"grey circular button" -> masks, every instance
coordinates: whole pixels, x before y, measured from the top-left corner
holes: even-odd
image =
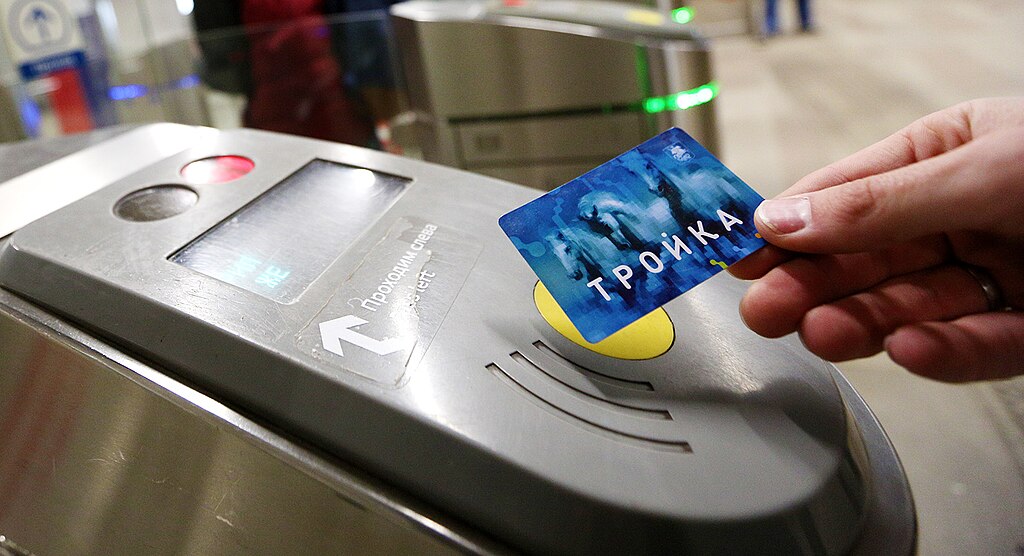
[[[130,193],[119,200],[114,207],[114,213],[120,218],[131,221],[144,222],[159,220],[180,214],[189,209],[197,203],[199,197],[197,193],[191,189],[180,185],[162,185],[143,189]]]

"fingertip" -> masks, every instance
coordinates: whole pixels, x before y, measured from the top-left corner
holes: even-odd
[[[1024,313],[1011,311],[978,313],[947,322],[923,322],[899,328],[884,343],[892,360],[916,374],[944,382],[961,382],[1002,379],[1024,374],[1021,363],[1024,359]]]
[[[776,303],[776,297],[767,283],[763,281],[757,281],[750,286],[740,302],[740,315],[746,326],[756,333],[767,338],[778,338],[795,331],[795,325],[779,319]]]
[[[914,374],[943,382],[961,382],[972,380],[973,376],[964,376],[962,366],[948,364],[950,360],[956,360],[956,354],[947,348],[943,334],[930,322],[901,327],[885,338],[883,346],[892,361]]]
[[[743,280],[754,280],[762,276],[766,270],[762,271],[754,262],[749,260],[750,256],[747,258],[729,265],[727,272],[734,277]]]
[[[924,347],[930,342],[916,327],[905,326],[896,330],[885,338],[883,344],[884,349],[893,362],[910,371],[920,374],[916,371],[929,366],[934,360],[934,354]]]
[[[758,283],[754,282],[740,300],[738,309],[741,319],[746,327],[762,336],[756,327],[757,323],[756,301],[752,301],[751,296],[751,291]]]
[[[765,206],[771,200],[763,200],[755,209],[753,216],[753,222],[755,227],[758,231],[758,235],[767,242],[771,246],[776,239],[777,233],[765,220],[762,214]]]
[[[755,211],[754,218],[755,225],[766,240],[774,243],[785,239],[791,234],[803,231],[811,225],[811,199],[807,196],[798,196],[796,197],[783,197],[765,201],[760,204]]]
[[[800,338],[809,351],[827,360],[836,362],[849,360],[872,355],[882,350],[881,339],[873,339],[871,332],[865,325],[866,319],[857,313],[856,307],[852,307],[849,303],[841,305],[830,304],[816,307],[807,312],[800,324]]]
[[[728,267],[727,271],[736,278],[744,280],[755,280],[762,277],[773,268],[793,258],[793,253],[772,245],[766,245],[741,260],[734,263]]]
[[[808,312],[801,321],[799,329],[799,334],[801,341],[806,348],[816,355],[830,361],[837,361],[836,356],[835,342],[831,337],[835,323],[831,321],[830,311],[824,307],[816,307]]]

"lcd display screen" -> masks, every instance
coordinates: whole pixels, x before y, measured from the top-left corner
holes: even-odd
[[[170,257],[171,261],[206,275],[285,304],[293,302],[369,227],[399,198],[411,181],[405,178],[322,160],[314,160],[217,225]]]

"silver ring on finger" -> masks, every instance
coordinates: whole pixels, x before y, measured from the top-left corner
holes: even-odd
[[[991,312],[1005,310],[1007,306],[1000,287],[988,271],[980,267],[966,264],[959,265],[976,280],[981,288],[988,305],[987,310]]]

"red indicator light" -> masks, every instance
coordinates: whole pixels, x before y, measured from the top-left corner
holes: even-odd
[[[196,184],[218,184],[230,182],[247,174],[255,167],[255,162],[245,157],[233,155],[225,155],[206,158],[190,162],[182,168],[180,173],[188,182]]]

